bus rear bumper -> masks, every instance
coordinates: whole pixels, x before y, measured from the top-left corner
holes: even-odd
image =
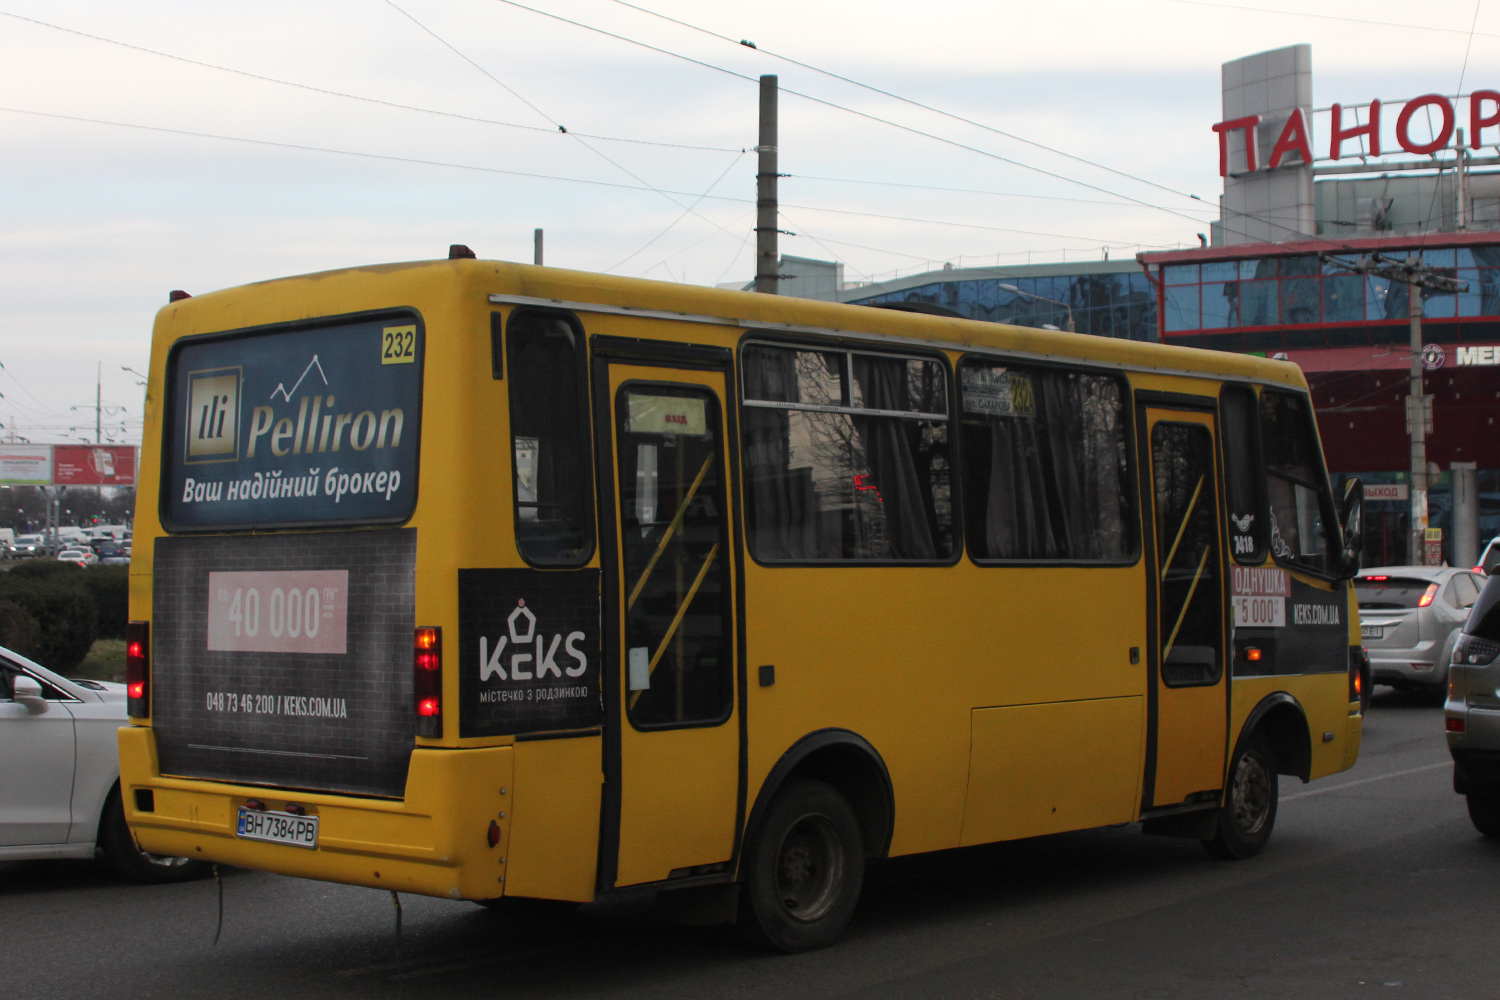
[[[119,731],[122,798],[128,823],[142,849],[158,854],[181,856],[302,877],[457,899],[490,899],[503,895],[510,827],[512,772],[511,748],[452,749],[420,748],[413,750],[404,800],[386,800],[161,776],[151,729],[128,725]],[[318,841],[314,849],[240,838],[236,832],[239,808],[252,798],[279,812],[294,803],[319,820]]]

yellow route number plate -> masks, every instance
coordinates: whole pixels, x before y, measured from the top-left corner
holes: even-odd
[[[415,325],[383,327],[381,342],[381,361],[382,365],[412,363],[415,359],[415,341],[416,329]]]

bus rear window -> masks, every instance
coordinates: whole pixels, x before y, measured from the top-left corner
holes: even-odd
[[[593,494],[589,463],[588,409],[585,394],[583,331],[572,316],[554,312],[518,309],[510,318],[506,331],[511,426],[516,540],[521,556],[534,565],[565,566],[586,564],[593,552]]]
[[[415,313],[405,311],[231,332],[180,341],[168,361],[168,393],[160,508],[163,524],[171,531],[215,530],[405,522],[413,511],[417,484],[424,341],[423,322]]]

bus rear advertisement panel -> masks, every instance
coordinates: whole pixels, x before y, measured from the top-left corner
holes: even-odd
[[[415,600],[415,529],[286,534],[157,538],[153,597],[154,727],[163,773],[187,777],[395,797],[403,795],[414,736],[411,666]]]
[[[160,505],[164,525],[175,531],[216,530],[238,527],[405,521],[414,507],[421,414],[422,325],[416,315],[405,311],[318,325],[259,331],[184,341],[169,359],[167,422]]]

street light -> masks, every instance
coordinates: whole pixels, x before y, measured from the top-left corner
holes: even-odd
[[[1010,284],[998,284],[1000,289],[1019,295],[1060,306],[1066,310],[1067,320],[1067,332],[1076,332],[1074,325],[1073,312],[1069,304],[1061,301],[1021,290],[1017,286]]]

